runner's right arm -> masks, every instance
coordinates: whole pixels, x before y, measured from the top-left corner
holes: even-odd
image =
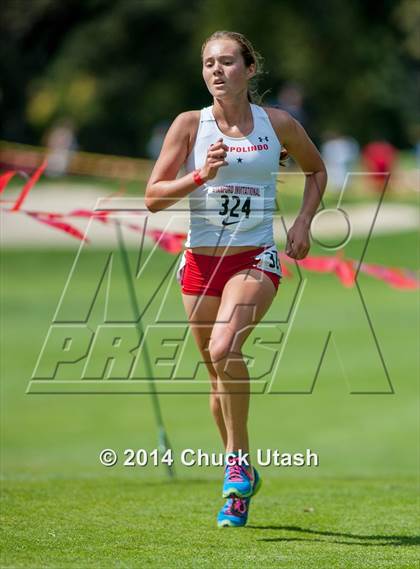
[[[194,133],[197,129],[197,120],[196,111],[181,113],[172,124],[167,133],[158,159],[155,164],[147,185],[145,195],[145,205],[149,211],[156,212],[167,208],[174,204],[197,188],[192,172],[176,179],[177,174],[187,158],[191,148],[191,142],[196,138]],[[200,178],[205,182],[215,177],[219,167],[227,165],[225,158],[228,147],[223,144],[223,140],[219,139],[215,144],[211,145],[208,151],[206,162],[199,171]]]

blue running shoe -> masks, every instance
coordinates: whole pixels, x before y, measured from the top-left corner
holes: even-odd
[[[239,457],[235,456],[231,456],[225,468],[224,481],[223,485],[222,496],[226,498],[233,494],[234,495],[239,498],[246,498],[251,496],[253,492],[253,481],[251,478],[249,473],[243,465],[241,465]]]
[[[261,479],[259,474],[255,467],[253,467],[254,477],[253,490],[252,497],[256,495],[260,489],[262,484],[262,479]]]
[[[217,524],[219,528],[228,527],[242,527],[246,525],[247,521],[250,502],[250,498],[239,498],[235,496],[232,496],[227,499],[225,504],[222,508],[217,517]]]
[[[245,526],[247,522],[251,498],[238,498],[235,496],[230,496],[220,511],[217,517],[217,524],[219,528],[228,527],[241,527]],[[254,475],[253,492],[252,497],[256,495],[260,489],[262,484],[262,481],[257,470],[253,467]]]

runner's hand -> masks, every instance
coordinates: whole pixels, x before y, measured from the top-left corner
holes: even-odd
[[[298,220],[296,220],[293,226],[289,230],[287,234],[287,240],[285,252],[289,257],[299,260],[306,257],[310,248],[309,225]]]
[[[209,180],[215,178],[220,167],[227,166],[228,162],[225,160],[227,155],[228,147],[223,143],[223,139],[221,137],[217,142],[211,145],[208,150],[205,165],[201,168],[200,172],[200,176],[205,180]]]

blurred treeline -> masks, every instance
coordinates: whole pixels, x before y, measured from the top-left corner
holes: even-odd
[[[60,118],[71,118],[76,128],[79,147],[85,150],[142,157],[153,126],[163,120],[172,120],[179,112],[208,105],[211,101],[201,77],[200,47],[203,40],[215,30],[228,29],[244,32],[264,58],[266,74],[260,83],[260,92],[270,89],[264,101],[273,101],[278,89],[287,82],[297,83],[303,90],[310,134],[318,141],[325,130],[335,130],[354,137],[362,144],[381,136],[401,148],[411,146],[419,135],[420,120],[418,113],[420,44],[419,40],[420,4],[419,0],[313,0],[309,3],[289,0],[52,0],[3,0],[0,27],[1,124],[0,139],[39,144],[49,127]]]

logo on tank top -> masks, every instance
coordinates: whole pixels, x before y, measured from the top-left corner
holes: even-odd
[[[256,152],[269,150],[269,145],[266,143],[269,142],[269,138],[267,136],[263,137],[259,136],[258,138],[259,144],[244,146],[229,146],[228,152],[232,152],[241,153]],[[243,160],[239,158],[237,160],[239,164]]]

